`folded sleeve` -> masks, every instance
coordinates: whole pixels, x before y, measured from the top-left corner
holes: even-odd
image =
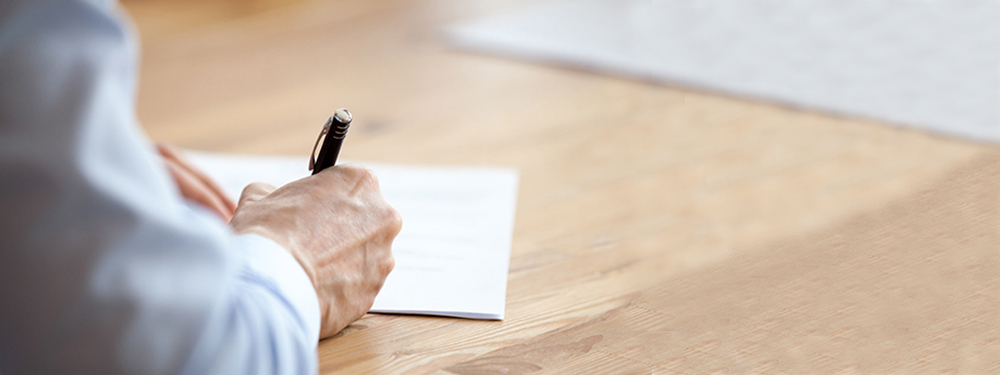
[[[245,297],[219,311],[233,316],[215,319],[221,323],[207,327],[206,340],[194,351],[195,355],[188,362],[189,369],[183,373],[267,373],[272,374],[314,372],[315,351],[318,340],[320,319],[318,301],[310,280],[296,260],[282,247],[268,239],[254,235],[244,235],[235,238],[235,247],[246,253],[246,261],[237,276],[238,291]],[[241,359],[245,366],[232,366],[231,359]],[[286,311],[290,314],[276,314],[275,304],[280,310]]]
[[[138,126],[134,111],[137,49],[129,28],[113,2],[94,0],[6,0],[0,4],[0,373],[5,375],[58,373],[131,374],[311,374],[317,371],[316,346],[320,321],[315,291],[304,271],[288,252],[268,239],[253,235],[235,236],[213,214],[184,202]]]

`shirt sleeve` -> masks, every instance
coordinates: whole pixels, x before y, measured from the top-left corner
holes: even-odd
[[[305,272],[287,251],[268,239],[254,235],[234,236],[213,214],[184,202],[138,126],[135,116],[136,47],[129,29],[113,2],[94,0],[7,0],[0,3],[0,371],[3,375],[56,373],[133,374],[311,374],[317,371],[316,347],[320,322],[317,296]]]

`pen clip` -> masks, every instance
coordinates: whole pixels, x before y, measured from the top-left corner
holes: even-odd
[[[316,151],[320,142],[329,131],[333,121],[333,116],[331,116],[323,127],[315,142],[314,147],[311,153],[309,163],[308,170],[312,171],[315,166]]]

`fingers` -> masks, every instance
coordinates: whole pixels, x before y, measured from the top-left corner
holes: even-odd
[[[276,188],[272,185],[259,182],[255,182],[246,186],[242,192],[239,201],[239,205],[243,205],[246,201],[257,201],[271,194]]]
[[[209,209],[219,215],[223,220],[227,222],[232,218],[233,212],[227,204],[221,199],[221,195],[209,188],[196,176],[172,159],[166,158],[164,161],[168,171],[176,182],[182,196]]]
[[[229,198],[218,184],[206,174],[189,161],[181,152],[171,145],[162,143],[156,144],[158,150],[165,160],[171,160],[188,174],[194,177],[194,182],[204,185],[198,189],[205,189],[211,194],[215,196],[215,200],[220,201],[224,208],[223,216],[231,217],[235,211],[236,207],[236,203]]]
[[[229,198],[218,184],[202,171],[183,159],[178,162],[187,172],[191,174],[207,189],[222,202],[230,217],[236,208],[236,203]]]
[[[160,142],[156,142],[156,146],[158,151],[162,156],[167,157],[172,159],[176,159],[180,154],[180,153],[176,148],[171,145],[164,143]]]

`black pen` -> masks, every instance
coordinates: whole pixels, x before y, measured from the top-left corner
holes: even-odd
[[[335,113],[328,119],[314,145],[310,160],[309,168],[314,175],[326,168],[334,166],[335,164],[352,119],[351,113],[346,109],[341,108],[335,111]],[[317,146],[321,139],[324,139],[319,155],[314,158]]]

